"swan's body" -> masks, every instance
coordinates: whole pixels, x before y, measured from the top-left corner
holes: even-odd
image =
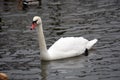
[[[97,39],[96,39],[89,41],[86,39],[82,37],[71,37],[61,38],[57,41],[47,50],[45,41],[42,27],[42,22],[40,17],[36,16],[33,18],[32,30],[33,28],[34,30],[35,26],[37,26],[39,42],[40,49],[41,59],[44,60],[53,60],[66,58],[71,57],[78,56],[84,53],[86,49],[90,49],[97,41]]]

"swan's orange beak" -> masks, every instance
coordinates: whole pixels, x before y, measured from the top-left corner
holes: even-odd
[[[31,30],[33,30],[36,26],[35,22],[33,25],[32,23]]]
[[[37,25],[36,22],[33,21],[32,23],[31,30],[33,30],[36,26]]]

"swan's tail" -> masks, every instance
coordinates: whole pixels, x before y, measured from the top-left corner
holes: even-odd
[[[95,39],[92,39],[94,40],[89,41],[87,45],[87,49],[89,49],[99,40]]]

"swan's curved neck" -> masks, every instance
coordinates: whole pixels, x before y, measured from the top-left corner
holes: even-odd
[[[37,28],[38,32],[37,30],[38,34],[38,38],[40,50],[40,54],[41,58],[47,58],[48,55],[47,50],[46,44],[43,32],[42,23],[38,25],[38,30]]]

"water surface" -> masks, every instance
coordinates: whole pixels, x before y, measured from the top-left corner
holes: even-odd
[[[0,71],[5,73],[9,76],[10,80],[119,80],[120,78],[120,42],[120,7],[120,1],[118,0],[62,0],[43,0],[42,3],[41,8],[35,5],[33,6],[29,6],[26,11],[18,10],[16,6],[17,6],[16,1],[11,1],[5,2],[1,0],[0,11],[0,17],[1,17],[4,24],[3,26],[2,24],[2,32],[0,32]],[[89,56],[86,56],[88,57],[82,55],[78,57],[71,58],[55,61],[46,62],[44,61],[40,61],[40,56],[36,30],[31,31],[29,26],[30,26],[32,21],[32,17],[36,15],[41,16],[43,23],[44,32],[46,39],[47,46],[48,48],[57,40],[61,37],[69,37],[73,36],[77,37],[82,36],[90,40],[94,38],[98,38],[98,42],[93,48],[93,49],[89,51]]]

